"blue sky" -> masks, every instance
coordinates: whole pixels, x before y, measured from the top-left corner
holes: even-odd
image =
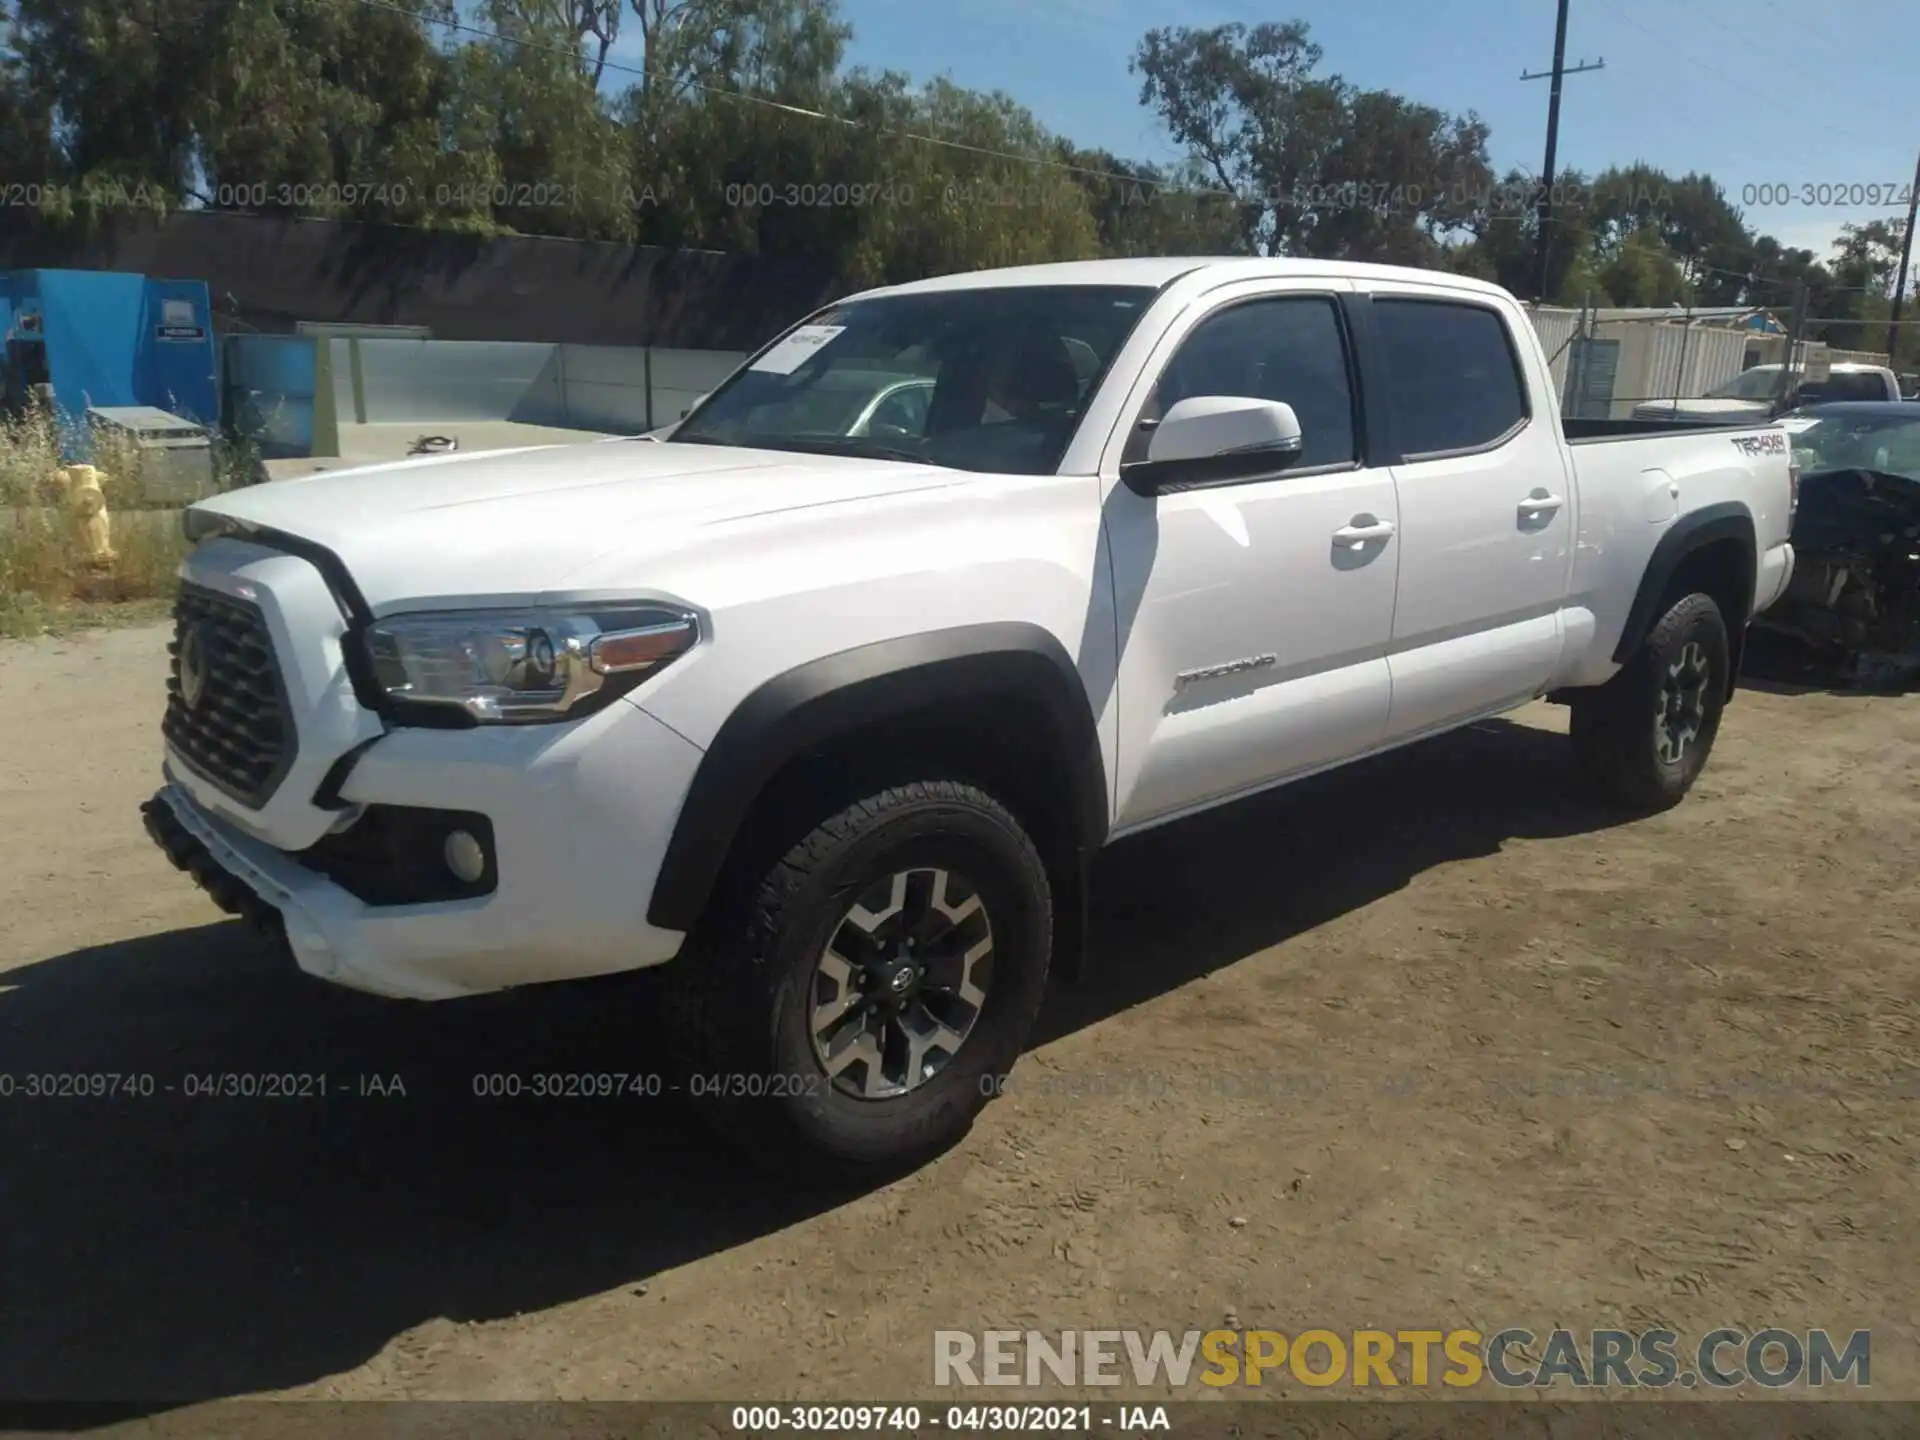
[[[1842,6],[1820,0],[1572,0],[1567,62],[1604,57],[1607,68],[1565,81],[1559,163],[1588,171],[1641,158],[1675,174],[1698,168],[1714,174],[1737,205],[1748,185],[1890,186],[1904,197],[1920,142],[1920,27],[1896,4]],[[1323,70],[1453,111],[1475,110],[1491,125],[1495,165],[1539,169],[1549,85],[1517,78],[1551,65],[1555,0],[1298,0],[1277,6],[1231,0],[840,0],[855,31],[850,63],[903,70],[920,79],[944,73],[967,87],[1004,90],[1030,107],[1053,131],[1136,158],[1165,159],[1175,152],[1139,99],[1127,62],[1139,35],[1156,25],[1302,18],[1325,53]],[[1795,203],[1744,205],[1750,227],[1823,255],[1842,222],[1883,215],[1904,218],[1904,209],[1812,208]]]

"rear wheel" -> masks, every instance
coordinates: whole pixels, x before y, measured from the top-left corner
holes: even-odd
[[[1638,809],[1655,812],[1673,806],[1686,795],[1703,769],[1716,738],[1726,698],[1730,663],[1728,636],[1720,610],[1712,597],[1696,593],[1681,598],[1657,621],[1635,655],[1610,682],[1573,700],[1571,737],[1586,772],[1609,797]]]
[[[916,1163],[961,1138],[1023,1049],[1044,992],[1051,941],[1050,891],[1036,846],[1008,809],[974,786],[943,779],[891,787],[827,816],[776,860],[740,874],[706,934],[679,962],[678,1021],[686,1089],[720,1132],[762,1159],[829,1158],[845,1169],[884,1169]]]

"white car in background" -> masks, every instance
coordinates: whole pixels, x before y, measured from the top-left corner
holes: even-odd
[[[1811,405],[1847,401],[1899,401],[1902,397],[1898,376],[1889,368],[1853,363],[1833,363],[1827,380],[1790,383],[1784,396],[1780,395],[1781,364],[1757,365],[1701,397],[1651,401],[1637,405],[1632,413],[1635,420],[1676,420],[1712,423],[1738,423],[1744,420],[1762,420],[1779,411]]]

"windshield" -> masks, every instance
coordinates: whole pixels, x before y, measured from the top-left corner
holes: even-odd
[[[1765,370],[1759,369],[1748,370],[1731,381],[1707,392],[1706,398],[1716,398],[1750,400],[1765,400],[1773,397],[1779,381],[1779,372],[1777,368]]]
[[[1783,418],[1782,425],[1790,432],[1795,458],[1803,474],[1855,469],[1875,471],[1920,479],[1920,414],[1847,414],[1820,416],[1815,412],[1802,412]]]
[[[1156,292],[1146,287],[1024,286],[876,297],[836,305],[793,330],[719,388],[674,431],[671,441],[884,456],[970,470],[1023,474],[1052,473],[1059,465],[1096,383]]]

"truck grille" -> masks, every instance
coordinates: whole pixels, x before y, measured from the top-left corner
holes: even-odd
[[[175,608],[176,633],[169,647],[172,660],[163,733],[178,755],[197,773],[242,803],[257,806],[272,795],[293,759],[294,733],[271,638],[261,611],[250,603],[183,581]]]

